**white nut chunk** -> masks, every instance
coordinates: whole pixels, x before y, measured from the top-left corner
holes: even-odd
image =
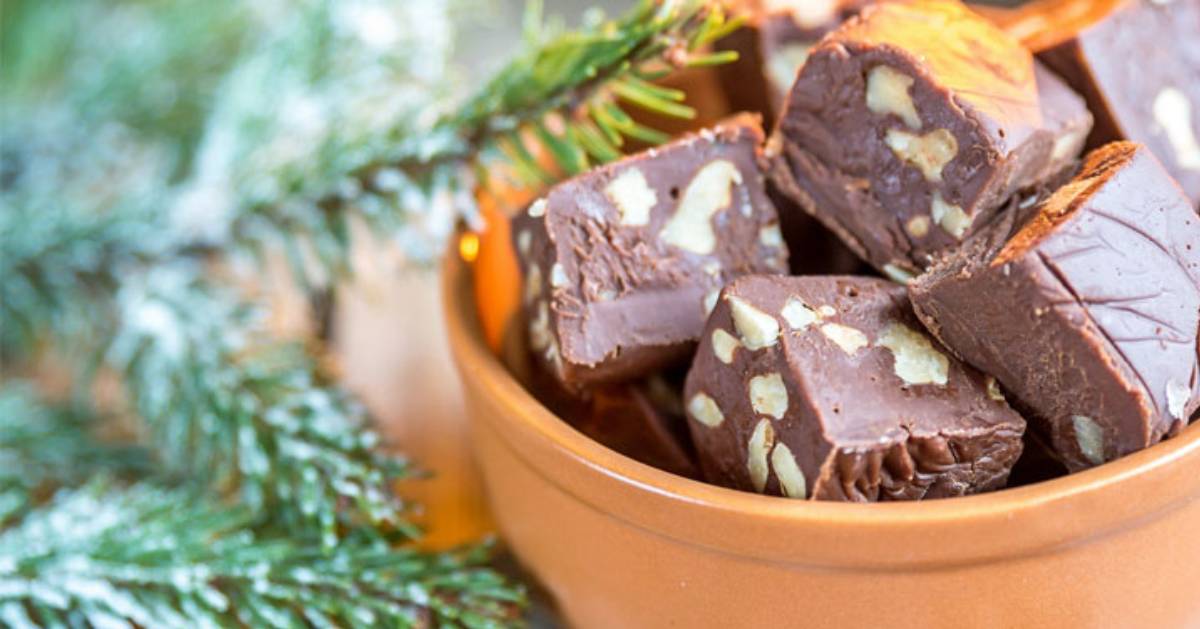
[[[531,246],[532,234],[527,230],[521,230],[517,235],[516,241],[518,253],[523,257],[527,257],[531,250]]]
[[[938,183],[942,182],[942,170],[958,153],[958,144],[954,135],[946,129],[938,129],[922,135],[918,135],[897,129],[889,129],[884,141],[899,159],[918,168],[927,181]]]
[[[821,326],[820,331],[844,352],[849,355],[853,355],[859,350],[869,345],[869,341],[865,334],[859,330],[851,327],[835,323],[828,323]]]
[[[1157,95],[1152,106],[1154,118],[1165,134],[1175,154],[1175,162],[1182,168],[1190,170],[1200,170],[1200,142],[1192,123],[1192,103],[1182,91],[1173,87],[1168,87],[1161,90]]]
[[[820,317],[817,312],[801,301],[793,297],[788,299],[784,307],[780,313],[790,328],[794,330],[803,330],[807,328],[818,321]]]
[[[706,317],[711,314],[715,307],[720,294],[719,291],[714,289],[706,294],[702,301],[702,307],[704,314]]]
[[[661,231],[659,237],[667,244],[696,254],[711,254],[716,247],[716,237],[711,218],[719,211],[729,206],[731,201],[731,189],[733,185],[742,183],[741,173],[733,163],[719,158],[702,167],[684,191],[675,212]]]
[[[1191,392],[1186,384],[1172,379],[1166,383],[1166,396],[1169,414],[1176,419],[1186,422],[1188,418],[1184,415],[1186,408],[1190,400]]]
[[[737,297],[728,297],[731,315],[736,329],[745,347],[752,351],[774,346],[780,333],[780,327],[775,318]]]
[[[784,240],[778,224],[771,224],[760,229],[759,236],[759,241],[765,246],[769,248],[782,248],[784,245]]]
[[[543,288],[543,280],[540,267],[535,264],[531,264],[527,271],[525,279],[525,298],[528,303],[534,302],[537,298],[541,296]]]
[[[715,401],[709,395],[702,393],[697,393],[688,401],[687,410],[690,415],[703,425],[713,428],[720,426],[724,420],[724,416],[721,410]]]
[[[648,224],[651,210],[657,203],[657,196],[655,192],[649,185],[642,171],[637,168],[629,168],[616,177],[606,186],[604,191],[609,200],[616,206],[620,214],[620,224],[630,226],[643,226]]]
[[[550,281],[550,285],[554,288],[565,288],[569,283],[569,279],[561,263],[554,263],[551,268]]]
[[[774,430],[769,420],[763,419],[758,422],[747,444],[747,467],[752,485],[760,494],[764,491],[770,471],[768,457],[774,443]]]
[[[973,222],[973,218],[965,213],[960,206],[947,203],[939,192],[934,192],[931,204],[931,216],[934,222],[950,235],[960,240],[964,237]]]
[[[915,79],[887,65],[880,65],[871,69],[867,74],[866,102],[868,109],[877,114],[893,114],[900,118],[910,129],[919,130],[922,124],[910,92]]]
[[[784,443],[778,443],[771,454],[771,464],[784,496],[797,499],[805,499],[807,495],[806,479],[791,450]]]
[[[1071,417],[1074,431],[1081,452],[1088,461],[1095,465],[1101,465],[1104,461],[1104,433],[1100,425],[1087,416],[1077,415]]]
[[[913,236],[919,238],[925,237],[928,234],[930,225],[930,217],[919,215],[910,219],[905,226],[908,233]]]
[[[780,374],[776,373],[754,376],[749,383],[749,396],[752,407],[756,413],[780,419],[785,416],[788,406],[788,395],[786,387]]]
[[[736,350],[741,345],[738,339],[723,329],[717,328],[712,333],[711,338],[712,348],[715,356],[724,364],[732,364]]]
[[[530,217],[537,218],[542,217],[546,214],[547,202],[545,198],[539,198],[529,205],[527,212]]]
[[[998,382],[995,377],[989,376],[986,379],[986,391],[987,395],[991,400],[999,402],[1005,402],[1006,400]]]
[[[949,359],[934,347],[926,336],[900,323],[890,323],[879,335],[877,344],[887,349],[892,353],[894,360],[893,369],[895,374],[908,385],[930,384],[944,386],[948,382]]]

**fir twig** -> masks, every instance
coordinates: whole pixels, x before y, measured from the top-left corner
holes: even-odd
[[[102,479],[77,490],[63,491],[41,509],[25,517],[19,525],[0,531],[0,624],[15,627],[125,627],[131,622],[143,627],[304,627],[308,626],[497,627],[516,623],[514,613],[523,603],[523,595],[481,564],[487,557],[486,547],[433,555],[390,547],[368,538],[349,538],[327,553],[320,550],[317,540],[290,530],[286,536],[249,532],[257,517],[245,508],[219,506],[187,490],[162,488],[144,482],[124,489]]]

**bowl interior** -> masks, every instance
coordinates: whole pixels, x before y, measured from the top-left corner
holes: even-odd
[[[451,345],[473,405],[472,421],[486,422],[514,453],[541,478],[606,515],[684,543],[704,545],[721,552],[828,567],[873,566],[884,568],[922,564],[933,566],[1027,556],[1066,544],[1081,543],[1126,528],[1200,495],[1200,425],[1192,425],[1179,436],[1127,457],[1086,471],[1030,485],[972,496],[920,502],[856,504],[791,500],[738,491],[687,479],[642,464],[592,441],[549,412],[521,386],[483,342],[471,287],[472,271],[451,246],[443,267],[443,296]],[[918,553],[896,552],[909,547],[923,549]]]

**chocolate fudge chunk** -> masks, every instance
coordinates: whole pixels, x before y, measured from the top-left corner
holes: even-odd
[[[526,382],[527,389],[554,414],[591,439],[630,458],[658,469],[693,479],[701,478],[687,429],[680,394],[684,374],[657,374],[634,382],[600,386],[577,392],[566,390],[557,379],[535,364],[529,372]]]
[[[1193,0],[1128,0],[1117,4],[1117,9],[1098,13],[1090,23],[1062,25],[1048,15],[1039,44],[1047,47],[1038,55],[1085,97],[1097,123],[1088,143],[1094,146],[1121,139],[1141,142],[1150,147],[1188,194],[1193,204],[1200,203],[1200,3]]]
[[[737,62],[718,66],[718,75],[730,106],[734,111],[748,111],[761,113],[768,124],[773,124],[794,81],[810,50],[824,35],[860,10],[871,0],[742,0],[730,3],[730,10],[746,20],[744,26],[718,41],[715,48],[739,52]]]
[[[735,280],[724,290],[710,319],[686,383],[684,397],[694,444],[707,480],[731,487],[796,498],[841,501],[911,500],[954,496],[1001,488],[1021,451],[1025,421],[1006,404],[992,380],[953,359],[923,332],[910,307],[904,288],[882,279],[843,276],[793,277],[751,276]]]
[[[933,256],[953,248],[989,221],[1012,195],[1053,176],[1074,162],[1092,122],[1082,100],[1033,59],[1020,43],[956,2],[932,1],[916,3],[886,2],[870,6],[822,40],[808,58],[794,86],[767,153],[776,160],[780,188],[841,237],[872,265],[898,280],[918,272],[930,263]]]
[[[779,229],[776,211],[765,193],[764,178],[756,163],[763,132],[756,117],[744,116],[716,127],[597,169],[557,185],[513,221],[513,235],[523,279],[531,346],[545,366],[571,389],[641,377],[673,363],[686,362],[718,290],[731,278],[750,273],[786,272],[788,253]]]
[[[937,266],[910,286],[912,301],[921,320],[948,348],[978,368],[995,376],[1072,471],[1094,466],[1148,446],[1179,430],[1200,403],[1197,331],[1200,324],[1200,217],[1155,157],[1143,145],[1115,142],[1089,154],[1079,175],[1039,206],[1035,217],[999,247],[983,238]]]

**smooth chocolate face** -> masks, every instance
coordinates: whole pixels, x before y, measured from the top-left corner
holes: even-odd
[[[662,367],[685,360],[699,335],[716,292],[731,278],[750,273],[786,272],[788,252],[780,233],[776,211],[766,195],[763,177],[756,164],[762,135],[756,119],[748,116],[592,171],[558,185],[513,221],[514,240],[524,279],[524,296],[529,324],[530,346],[567,387],[623,381],[647,375]]]
[[[684,398],[694,442],[708,481],[731,487],[796,498],[849,501],[904,500],[953,496],[1000,488],[1020,453],[1024,421],[1009,408],[991,380],[954,359],[924,333],[911,311],[903,288],[883,280],[842,276],[793,278],[753,276],[737,279],[724,290],[705,331],[686,384]]]
[[[793,88],[767,155],[779,158],[774,173],[782,188],[877,268],[894,277],[911,276],[928,265],[934,256],[954,247],[992,219],[1013,194],[1054,176],[1074,160],[1091,125],[1082,101],[1045,69],[1017,42],[957,2],[884,3],[868,7],[828,36],[812,51]]]
[[[1092,147],[1120,139],[1144,143],[1160,159],[1189,196],[1193,205],[1200,203],[1200,3],[1190,0],[1130,0],[1118,3],[1116,8],[1082,23],[1078,20],[1062,24],[1052,16],[1047,16],[1037,39],[1057,43],[1040,51],[1039,57],[1065,78],[1073,87],[1087,98],[1088,105],[1096,117],[1096,127],[1089,142]]]
[[[915,308],[927,327],[958,355],[999,379],[1070,469],[1080,470],[1144,448],[1179,430],[1200,404],[1197,331],[1200,326],[1200,217],[1148,148],[1131,143],[1114,143],[1091,153],[1077,176],[1038,207],[1036,216],[1008,240],[982,239],[917,280],[910,288]]]

